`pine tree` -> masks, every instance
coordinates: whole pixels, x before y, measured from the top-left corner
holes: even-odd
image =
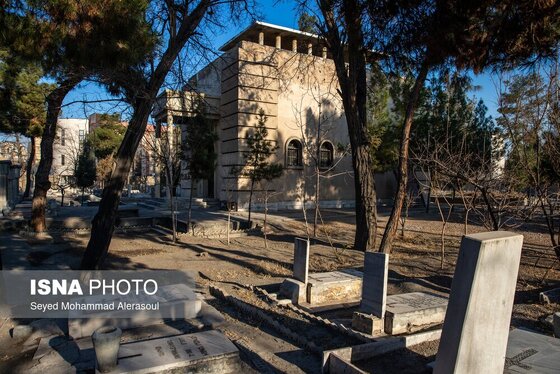
[[[267,139],[268,135],[268,131],[266,127],[267,117],[263,109],[260,109],[257,116],[258,122],[253,132],[246,135],[246,139],[248,152],[244,154],[245,162],[245,167],[241,173],[241,175],[249,178],[250,182],[250,191],[248,213],[248,222],[251,222],[251,212],[253,195],[255,184],[263,180],[272,180],[281,176],[282,172],[282,165],[277,163],[272,163],[268,161],[278,148],[272,140]]]
[[[47,191],[52,187],[49,178],[53,157],[53,146],[56,134],[57,123],[62,104],[67,94],[86,78],[104,76],[124,67],[142,65],[150,55],[155,43],[155,38],[144,17],[147,11],[148,4],[147,0],[66,0],[60,1],[5,2],[0,17],[0,44],[9,49],[11,54],[37,63],[42,67],[44,74],[56,82],[55,86],[46,98],[47,108],[46,120],[41,139],[41,158],[36,172],[31,224],[36,232],[46,230],[45,216]]]
[[[183,150],[184,160],[186,161],[191,183],[188,213],[188,227],[191,223],[193,192],[194,187],[199,180],[213,178],[216,165],[217,155],[214,150],[214,142],[219,140],[212,123],[206,119],[204,101],[200,100],[195,103],[195,115],[186,127],[186,139]]]

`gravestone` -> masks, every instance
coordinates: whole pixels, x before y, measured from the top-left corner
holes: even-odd
[[[294,249],[294,255],[293,276],[295,279],[306,284],[308,281],[309,255],[309,241],[304,239],[299,238],[295,238]]]
[[[198,333],[181,335],[137,342],[122,344],[119,350],[118,365],[110,374],[175,372],[236,373],[243,371],[239,357],[239,352],[235,345],[220,332],[214,330]]]
[[[367,334],[372,335],[383,331],[383,320],[386,308],[387,290],[388,268],[389,257],[388,254],[373,252],[366,252],[364,255],[364,267],[361,300],[359,311],[353,313],[352,320],[352,328]]]
[[[8,206],[8,188],[9,190],[8,181],[8,175],[11,162],[6,160],[0,160],[0,211]]]
[[[385,319],[384,324],[385,332],[389,334],[398,334],[415,331],[428,326],[436,324],[441,324],[444,320],[448,302],[446,298],[434,294],[423,292],[415,292],[409,293],[387,296]]]
[[[480,373],[503,374],[510,323],[523,240],[523,236],[513,233],[496,231],[471,235],[463,237],[451,289],[450,297],[433,374],[448,373]]]
[[[387,287],[389,254],[374,252],[366,252],[364,256],[364,266],[362,290],[362,299],[360,307],[360,312],[371,314],[383,319],[386,309]]]
[[[509,334],[508,344],[505,357],[505,373],[530,373],[551,374],[560,372],[560,339],[557,339],[530,331],[521,329],[514,329]]]

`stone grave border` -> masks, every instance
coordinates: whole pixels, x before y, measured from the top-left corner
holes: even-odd
[[[280,323],[259,309],[227,293],[227,292],[215,285],[209,285],[210,294],[213,296],[229,303],[241,311],[250,315],[254,318],[265,323],[282,335],[287,337],[312,353],[320,354],[324,351],[313,342],[307,339],[297,332],[290,329]]]
[[[272,294],[261,288],[256,286],[250,286],[250,289],[254,292],[262,295],[267,298],[269,302],[274,303],[283,308],[289,309],[309,319],[334,330],[334,331],[342,333],[350,337],[366,342],[374,341],[378,337],[373,337],[347,327],[340,323],[333,322],[329,320],[313,314],[290,302],[288,303],[279,303],[277,298]]]
[[[434,341],[440,339],[442,330],[438,329],[436,330],[427,331],[405,336],[380,338],[373,342],[347,347],[324,351],[322,362],[322,373],[337,373],[336,368],[343,368],[348,369],[343,373],[364,373],[361,369],[357,368],[353,363],[359,361],[382,355],[393,351],[426,342]]]

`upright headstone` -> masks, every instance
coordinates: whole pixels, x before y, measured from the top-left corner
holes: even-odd
[[[8,178],[9,170],[11,162],[7,160],[2,160],[0,163],[0,210],[4,208],[8,205]]]
[[[452,284],[450,297],[433,374],[452,373],[478,373],[503,374],[510,323],[523,240],[523,236],[509,232],[497,231],[470,235],[463,238]]]
[[[386,310],[387,288],[388,271],[389,255],[384,253],[374,252],[366,252],[364,256],[364,267],[362,289],[362,298],[360,307],[360,311],[364,313],[372,314],[377,317],[383,318]]]
[[[306,284],[308,281],[309,255],[309,241],[305,239],[295,238],[294,251],[293,277],[297,280]]]

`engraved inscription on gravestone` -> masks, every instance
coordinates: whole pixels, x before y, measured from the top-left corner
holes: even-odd
[[[392,295],[387,298],[387,309],[397,314],[411,312],[418,310],[428,309],[441,307],[446,305],[448,301],[447,299],[436,295],[420,292],[411,293],[396,295]]]
[[[510,358],[506,356],[505,365],[506,370],[512,366],[517,366],[524,369],[529,370],[531,369],[531,366],[523,364],[522,361],[538,353],[538,351],[534,349],[531,348],[524,351]]]
[[[204,364],[204,362],[216,362],[217,358],[224,359],[238,357],[238,350],[224,335],[216,331],[208,331],[200,333],[191,334],[122,344],[119,350],[119,363],[114,373],[160,372],[160,370],[170,370],[174,368],[183,368],[190,365]]]

